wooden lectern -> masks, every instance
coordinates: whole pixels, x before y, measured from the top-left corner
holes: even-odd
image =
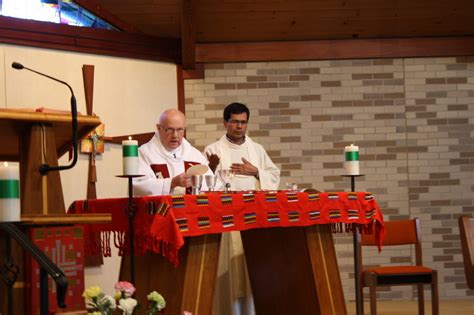
[[[20,161],[20,189],[22,213],[29,214],[65,213],[65,208],[59,172],[49,172],[45,177],[39,173],[40,164],[58,165],[58,158],[68,151],[71,145],[71,114],[46,113],[22,110],[8,110],[2,109],[0,113],[0,161]],[[99,117],[91,116],[78,116],[78,139],[82,138],[101,123]]]
[[[34,222],[36,217],[40,216],[39,224],[60,224],[82,222],[84,218],[73,218],[54,223],[54,218],[58,218],[65,214],[65,208],[59,171],[48,172],[44,177],[39,173],[40,164],[47,164],[51,166],[57,166],[59,157],[68,151],[71,145],[71,113],[55,113],[37,112],[30,110],[18,110],[0,109],[0,161],[20,161],[20,192],[22,216],[29,217],[25,220]],[[24,298],[24,256],[20,248],[13,248],[14,261],[20,268],[19,276],[14,286],[15,290],[14,302],[17,314],[24,314]],[[82,138],[101,123],[100,118],[93,116],[78,116],[78,139]],[[4,284],[0,282],[0,313],[6,314],[6,297]],[[4,250],[5,242],[4,237],[0,234],[0,265],[4,262]],[[51,215],[53,219],[45,219]]]

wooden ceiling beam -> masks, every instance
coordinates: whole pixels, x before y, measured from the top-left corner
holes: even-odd
[[[179,40],[171,39],[162,39],[138,33],[129,33],[121,32],[70,26],[66,25],[20,19],[0,16],[0,43],[4,43],[35,47],[63,50],[121,57],[180,63]]]
[[[462,56],[474,55],[474,36],[467,36],[463,37],[419,38],[373,39],[337,40],[270,42],[222,43],[204,43],[196,45],[196,63],[232,62],[273,61],[320,60],[347,59],[382,58]]]
[[[122,31],[129,32],[140,32],[135,27],[125,22],[113,14],[96,1],[94,0],[75,0],[75,3],[82,7],[91,12],[98,17],[104,20],[110,24],[116,27]]]
[[[182,7],[181,10],[181,46],[182,66],[183,70],[191,70],[195,68],[196,31],[194,0],[181,0]]]

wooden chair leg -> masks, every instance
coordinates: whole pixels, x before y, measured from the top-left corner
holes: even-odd
[[[432,276],[431,292],[432,296],[431,295],[432,301],[432,314],[435,315],[439,315],[439,304],[438,287],[437,272],[438,271],[434,270]]]
[[[418,313],[419,315],[423,315],[425,314],[424,301],[424,287],[421,283],[420,285],[417,285],[417,289],[418,305]]]
[[[356,288],[358,291],[359,289],[359,294],[361,301],[360,300],[361,308],[361,314],[363,315],[364,313],[364,301],[363,288],[364,288],[362,284],[362,279],[360,279],[359,286],[360,284],[360,288]]]
[[[377,314],[376,305],[376,286],[372,284],[369,286],[370,302],[370,313],[371,315],[375,315]]]

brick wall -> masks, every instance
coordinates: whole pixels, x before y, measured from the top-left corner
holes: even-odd
[[[264,146],[273,160],[282,170],[281,188],[288,182],[298,182],[300,187],[314,187],[324,191],[349,190],[349,181],[340,176],[343,172],[343,147],[352,143],[360,146],[362,178],[357,179],[356,189],[374,192],[387,220],[414,217],[420,218],[422,223],[424,263],[439,270],[440,298],[461,298],[474,295],[465,284],[456,217],[461,214],[473,215],[474,165],[474,57],[457,58],[382,59],[364,60],[205,64],[205,80],[186,80],[185,89],[188,139],[200,149],[219,138],[223,134],[222,111],[226,104],[237,101],[247,104],[251,110],[249,135]],[[335,235],[336,247],[346,299],[354,300],[352,237],[345,235]],[[410,261],[410,251],[395,249],[381,252],[364,251],[367,263],[376,264]],[[407,287],[395,287],[390,290],[380,289],[381,298],[410,298],[414,295]],[[404,256],[396,261],[390,258],[395,254]]]

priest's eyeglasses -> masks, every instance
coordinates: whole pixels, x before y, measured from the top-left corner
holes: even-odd
[[[168,135],[172,135],[176,132],[179,135],[183,135],[185,131],[185,128],[176,128],[178,129],[170,128],[165,128],[163,129],[165,134]]]
[[[247,125],[248,123],[248,121],[246,120],[240,120],[230,119],[226,121],[232,124],[237,125],[239,124],[242,125]]]

